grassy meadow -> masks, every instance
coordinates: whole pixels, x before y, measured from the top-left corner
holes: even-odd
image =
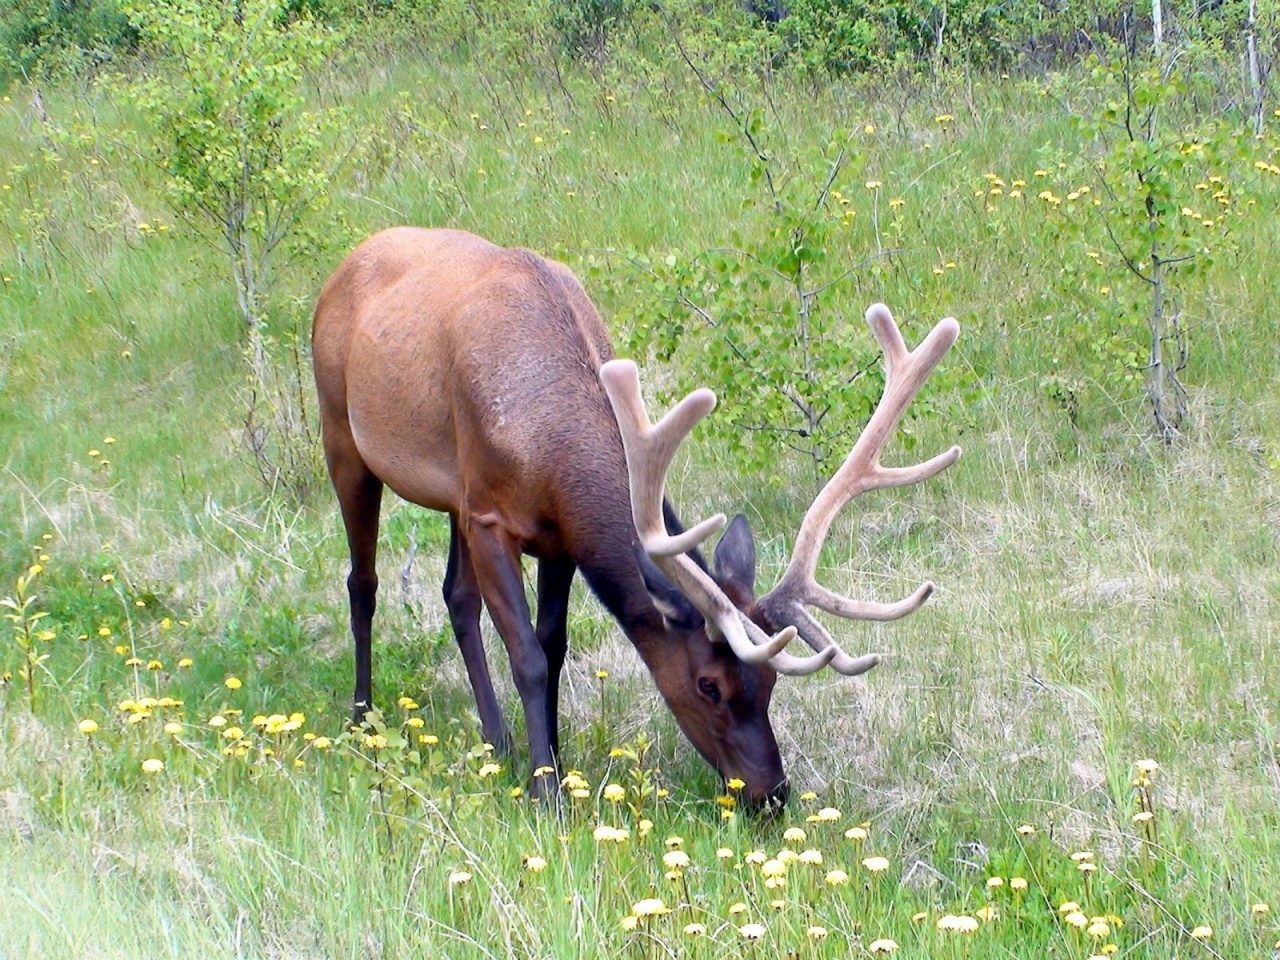
[[[243,333],[227,268],[196,224],[175,215],[138,143],[146,121],[109,87],[69,82],[43,90],[47,122],[16,85],[0,101],[0,588],[20,609],[0,638],[0,958],[835,957],[895,951],[902,957],[1265,957],[1280,934],[1280,707],[1280,360],[1275,330],[1279,117],[1229,152],[1187,152],[1186,230],[1203,230],[1199,267],[1173,288],[1191,348],[1183,373],[1191,419],[1171,445],[1155,438],[1139,375],[1095,329],[1141,311],[1144,293],[1087,209],[1093,152],[1074,120],[1103,110],[1085,75],[863,79],[824,87],[744,82],[785,184],[819,184],[826,166],[803,159],[841,128],[846,161],[818,214],[828,226],[825,307],[862,352],[872,348],[861,314],[875,300],[890,304],[912,345],[944,314],[959,318],[962,337],[924,393],[929,410],[885,456],[901,464],[962,444],[962,461],[923,487],[876,493],[846,510],[823,552],[822,581],[843,593],[894,600],[929,578],[939,589],[926,608],[899,623],[842,627],[846,649],[891,654],[860,681],[828,674],[780,681],[771,712],[794,788],[790,808],[771,822],[749,819],[681,737],[629,643],[578,582],[561,708],[565,764],[575,770],[561,816],[528,801],[525,749],[497,758],[485,748],[440,596],[448,520],[386,498],[374,662],[381,726],[351,733],[345,542],[327,482],[319,473],[305,496],[265,482],[243,439],[247,389]],[[549,77],[407,47],[345,58],[309,80],[309,99],[343,106],[371,142],[331,186],[321,253],[282,264],[270,312],[278,370],[312,404],[305,349],[310,310],[322,280],[360,237],[391,224],[453,225],[570,263],[623,342],[659,308],[649,264],[746,242],[766,229],[761,190],[735,124],[678,61],[642,81],[622,69]],[[805,465],[786,455],[750,471],[698,431],[670,481],[685,519],[743,510],[757,532],[763,585],[780,574],[814,485]],[[512,722],[520,707],[487,620],[491,665]],[[1201,106],[1192,97],[1170,108],[1169,130],[1185,130]],[[657,384],[694,363],[677,350],[671,366],[648,364]]]

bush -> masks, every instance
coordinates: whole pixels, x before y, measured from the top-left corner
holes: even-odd
[[[137,35],[115,0],[6,0],[0,15],[0,86],[18,77],[38,72],[61,56],[83,57],[95,62],[110,60],[118,53],[131,50],[136,46]]]

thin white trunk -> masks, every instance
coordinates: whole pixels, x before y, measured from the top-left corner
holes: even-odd
[[[1246,46],[1249,72],[1250,92],[1253,103],[1253,123],[1255,135],[1260,135],[1263,128],[1263,113],[1264,99],[1261,80],[1256,37],[1257,0],[1249,0],[1248,15],[1246,30]]]
[[[1153,42],[1155,47],[1159,48],[1163,42],[1163,15],[1162,0],[1152,0]]]

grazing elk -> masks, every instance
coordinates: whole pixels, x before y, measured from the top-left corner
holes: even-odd
[[[742,778],[747,799],[755,804],[786,801],[787,781],[767,712],[777,674],[808,674],[824,666],[855,676],[876,665],[877,656],[847,656],[807,609],[809,605],[846,619],[893,620],[917,609],[934,589],[927,582],[901,603],[877,604],[843,598],[819,586],[814,577],[822,541],[841,506],[864,490],[909,484],[936,474],[958,458],[957,447],[915,468],[880,467],[879,454],[912,397],[959,333],[953,319],[940,322],[918,349],[909,353],[886,307],[875,305],[866,314],[887,359],[887,385],[883,399],[845,463],[807,511],[789,567],[775,589],[755,599],[755,548],[745,517],[734,518],[707,564],[695,547],[725,523],[720,514],[683,532],[663,494],[664,474],[680,441],[716,401],[708,389],[692,393],[655,428],[646,418],[634,364],[613,359],[605,326],[569,269],[523,249],[506,249],[460,231],[396,228],[376,234],[351,253],[324,286],[314,317],[313,350],[325,455],[346,528],[352,562],[348,583],[355,650],[355,708],[358,721],[372,704],[370,636],[377,584],[375,555],[383,485],[412,502],[450,514],[452,534],[443,596],[476,699],[484,738],[504,748],[511,746],[481,645],[480,612],[484,603],[506,647],[524,712],[532,766],[538,774],[556,767],[558,688],[567,646],[566,620],[571,580],[577,570],[620,624],[649,670],[685,735],[724,778]],[[531,625],[521,568],[522,553],[537,558],[537,623]],[[799,658],[783,650],[797,632],[817,653]],[[534,792],[554,791],[555,781],[535,777]]]

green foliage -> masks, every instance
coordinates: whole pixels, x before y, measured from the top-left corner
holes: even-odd
[[[84,59],[90,62],[103,62],[111,59],[116,53],[132,51],[138,36],[116,0],[7,0],[0,12],[0,88],[15,77],[34,74],[60,60]]]
[[[307,70],[317,68],[335,49],[338,35],[308,18],[288,18],[281,0],[133,0],[125,7],[158,66],[128,89],[130,99],[152,123],[152,137],[146,148],[162,171],[173,208],[225,256],[246,330],[251,376],[246,435],[255,462],[269,485],[280,479],[301,490],[314,481],[314,448],[304,409],[298,401],[299,384],[309,380],[302,368],[297,328],[282,324],[281,337],[273,336],[267,323],[277,261],[317,256],[334,246],[344,247],[350,238],[331,223],[320,229],[318,215],[329,205],[329,187],[361,142],[345,123],[343,110],[308,107],[303,85]],[[276,342],[285,350],[286,363],[273,366],[267,356]]]
[[[50,615],[35,608],[36,596],[31,591],[33,582],[43,569],[41,565],[35,564],[28,569],[27,574],[16,577],[15,596],[0,598],[0,607],[8,611],[2,616],[11,623],[14,644],[20,656],[18,675],[25,683],[30,705],[35,708],[37,693],[37,671],[47,671],[46,662],[50,655],[42,650],[42,645],[56,639],[56,634],[39,624]]]

